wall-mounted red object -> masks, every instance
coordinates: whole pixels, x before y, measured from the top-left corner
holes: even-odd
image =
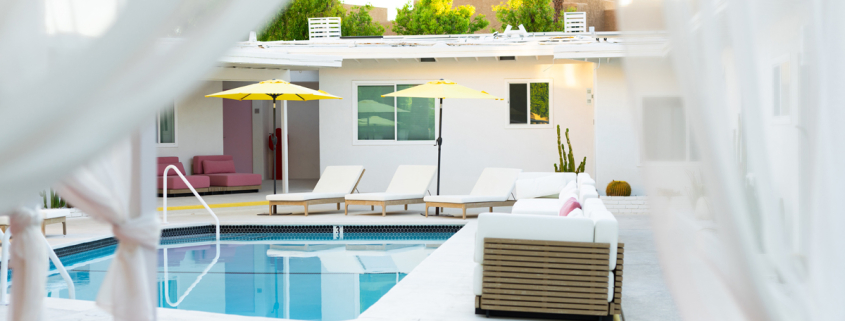
[[[282,163],[281,142],[282,144],[281,135],[281,128],[276,128],[276,136],[280,138],[277,141],[276,146],[273,146],[272,139],[272,135],[268,135],[268,146],[270,150],[275,151],[276,179],[283,179],[282,167]]]

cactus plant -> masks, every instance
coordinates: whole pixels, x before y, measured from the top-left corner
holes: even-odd
[[[65,200],[60,197],[56,192],[51,189],[49,189],[49,196],[46,191],[42,191],[41,194],[43,202],[43,208],[47,209],[56,208],[62,208],[69,207]]]
[[[585,168],[586,158],[585,156],[576,169],[575,162],[569,135],[569,129],[565,129],[566,146],[561,143],[560,126],[557,124],[557,146],[559,154],[559,158],[560,164],[554,164],[555,172],[570,172],[579,173],[584,172]],[[568,146],[569,153],[566,152],[566,147]]]
[[[615,180],[607,185],[606,190],[606,196],[631,196],[631,187],[627,182],[623,181],[615,181]]]

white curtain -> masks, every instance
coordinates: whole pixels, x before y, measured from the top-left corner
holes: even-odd
[[[157,248],[160,234],[159,223],[155,209],[155,179],[153,174],[155,170],[155,134],[149,126],[145,132],[137,132],[101,157],[78,169],[55,187],[58,193],[76,207],[94,217],[109,223],[119,244],[97,297],[97,305],[109,312],[118,320],[154,320],[157,303],[156,283],[157,269]]]
[[[647,56],[631,47],[631,56],[624,60],[633,105],[640,129],[641,163],[651,205],[657,245],[666,279],[684,320],[833,320],[845,317],[845,275],[839,271],[845,262],[845,232],[845,204],[838,198],[845,193],[845,185],[836,183],[845,176],[841,161],[845,147],[845,107],[842,96],[845,89],[845,1],[721,0],[620,0],[619,21],[622,31],[662,31],[669,42],[664,56]]]
[[[121,141],[138,128],[152,123],[155,112],[199,84],[223,53],[237,41],[245,39],[249,31],[258,29],[286,0],[183,0],[161,1],[85,0],[0,0],[0,215],[12,215],[11,230],[15,237],[12,256],[14,275],[10,320],[39,320],[44,289],[43,280],[47,263],[42,241],[27,241],[38,232],[40,216],[21,214],[20,205],[30,205],[39,192]],[[157,224],[148,213],[138,210],[132,199],[141,193],[135,180],[124,176],[130,162],[116,164],[116,153],[76,171],[62,188],[64,196],[91,214],[112,224],[114,233],[121,243],[116,258],[98,299],[98,304],[113,313],[117,320],[154,320],[155,293],[150,285],[154,278],[154,248],[158,233]]]
[[[0,156],[0,214],[17,207],[20,199],[33,195],[125,137],[144,122],[151,123],[156,110],[169,105],[183,93],[198,85],[224,52],[237,41],[246,39],[249,31],[259,29],[285,0],[231,0],[131,1],[109,0],[1,0],[0,5]]]

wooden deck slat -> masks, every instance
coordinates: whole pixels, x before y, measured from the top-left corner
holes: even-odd
[[[485,294],[484,296],[485,300],[490,299],[524,301],[549,302],[568,303],[595,305],[606,305],[609,303],[605,300],[599,299],[567,298],[561,297],[528,296],[497,294]]]
[[[484,288],[482,292],[484,296],[491,294],[504,294],[509,295],[532,296],[557,297],[568,298],[598,299],[605,301],[607,301],[607,294],[576,293],[564,292],[554,292],[530,290],[509,289],[491,288]]]
[[[571,314],[594,315],[607,315],[607,311],[575,310],[577,309],[558,309],[544,308],[522,307],[517,307],[494,305],[490,305],[482,303],[482,309],[504,311],[534,312],[539,313]]]
[[[555,274],[533,273],[522,273],[502,272],[498,272],[487,270],[484,271],[484,276],[495,277],[517,278],[524,279],[543,279],[572,281],[589,282],[602,282],[607,285],[607,277],[591,276],[584,276],[562,275]]]
[[[482,266],[484,271],[512,272],[519,273],[537,273],[553,275],[568,275],[582,277],[587,277],[592,276],[604,278],[606,282],[607,272],[603,271],[574,270],[570,269],[539,268],[506,266],[490,265],[486,264]]]
[[[504,261],[509,261],[547,263],[554,263],[574,265],[581,265],[585,269],[605,270],[609,271],[608,260],[592,260],[570,259],[556,258],[521,256],[513,256],[505,255],[485,254],[483,259],[485,263],[489,260]]]
[[[601,305],[579,304],[544,302],[517,301],[509,300],[490,300],[485,298],[482,303],[482,305],[495,305],[508,306],[531,307],[547,308],[570,309],[574,309],[592,311],[601,311],[607,313],[609,306],[607,303]]]
[[[531,290],[541,290],[559,292],[593,293],[603,294],[603,298],[607,298],[607,289],[600,288],[582,287],[554,286],[546,286],[523,284],[497,283],[490,283],[486,282],[481,286],[484,288],[514,289]]]

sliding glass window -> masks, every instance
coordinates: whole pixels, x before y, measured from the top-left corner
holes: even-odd
[[[385,85],[381,84],[367,85],[362,84],[357,86],[356,112],[357,116],[357,141],[385,142],[412,141],[431,141],[435,139],[435,99],[429,98],[391,97],[381,97],[381,96],[395,91],[402,90],[417,86],[417,84],[395,84]]]

